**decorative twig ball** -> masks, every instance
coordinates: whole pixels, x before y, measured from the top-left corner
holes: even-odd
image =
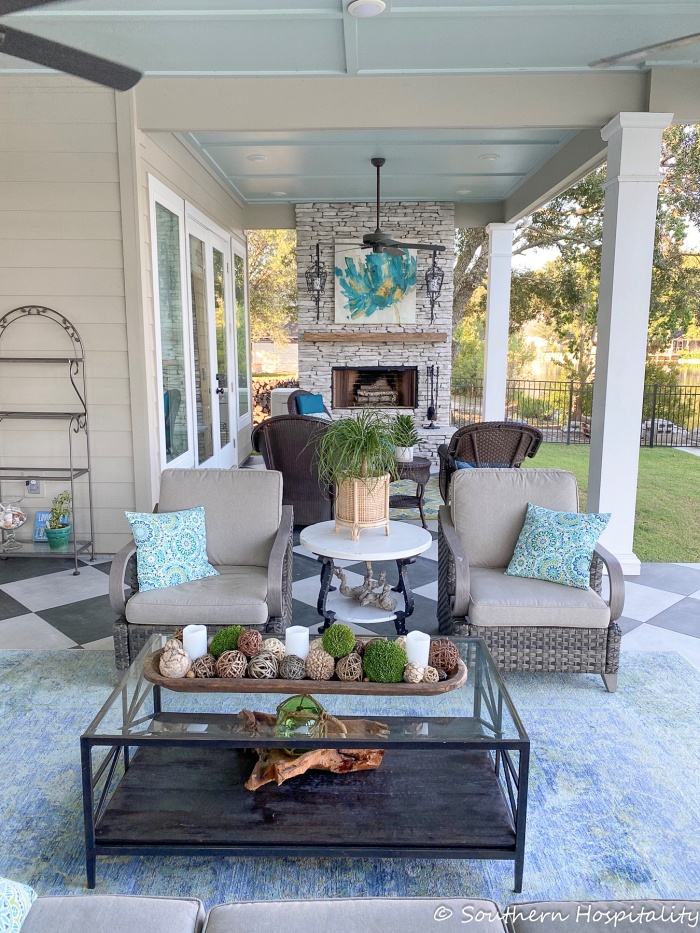
[[[286,653],[285,645],[278,638],[269,638],[264,640],[263,645],[263,650],[273,654],[279,663],[283,659]]]
[[[395,643],[405,650],[406,648],[407,639],[405,635],[401,635],[395,639]]]
[[[439,670],[443,670],[450,674],[454,674],[457,670],[459,659],[459,651],[454,643],[445,638],[439,638],[432,641],[430,646],[429,661],[429,665]]]
[[[279,665],[276,657],[270,652],[264,651],[250,659],[247,669],[248,676],[255,679],[269,679],[276,678],[278,674]]]
[[[306,678],[306,665],[305,660],[295,655],[285,655],[280,664],[280,676],[282,679],[299,680]]]
[[[172,638],[182,643],[184,635],[182,626],[176,630],[172,636]]]
[[[170,638],[165,644],[163,648],[163,652],[175,649],[183,649],[182,641],[175,638]]]
[[[439,682],[439,674],[437,669],[430,666],[424,667],[423,678],[423,683],[435,683]]]
[[[366,645],[366,640],[360,638],[356,638],[355,643],[351,652],[357,655],[362,659]]]
[[[424,668],[416,662],[410,662],[405,665],[403,673],[403,681],[410,684],[417,684],[423,682]]]
[[[404,668],[408,662],[405,650],[392,641],[376,639],[369,642],[366,647],[363,659],[364,670],[371,681],[382,683],[402,683]]]
[[[165,677],[174,678],[182,678],[186,675],[192,665],[192,660],[189,654],[181,647],[174,646],[163,651],[160,659],[159,666],[160,673]]]
[[[216,668],[218,676],[224,678],[241,678],[245,676],[248,660],[244,654],[237,650],[223,652],[217,661]]]
[[[237,649],[250,658],[260,653],[263,646],[263,639],[261,634],[258,630],[251,629],[243,632],[239,637]]]
[[[440,682],[445,681],[448,679],[448,673],[443,669],[438,669],[438,678]]]
[[[308,654],[306,661],[306,673],[307,677],[313,680],[330,680],[335,672],[335,661],[329,653],[321,649]]]
[[[362,681],[363,674],[362,660],[358,653],[352,652],[350,654],[337,661],[336,668],[336,673],[339,680],[347,682],[358,681]]]
[[[323,650],[323,641],[321,637],[316,639],[310,640],[309,649],[309,653],[319,650]]]
[[[207,654],[200,657],[193,662],[191,672],[197,678],[212,678],[217,676],[216,666],[217,662],[213,655]]]
[[[210,653],[217,659],[226,651],[232,651],[237,649],[239,636],[246,630],[242,626],[237,625],[226,627],[217,633],[212,639],[209,648]]]
[[[322,640],[324,650],[330,654],[334,659],[338,659],[347,656],[352,650],[355,643],[355,635],[349,626],[341,623],[336,623],[324,632]]]

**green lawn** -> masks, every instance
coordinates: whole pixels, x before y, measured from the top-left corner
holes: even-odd
[[[700,457],[672,448],[641,448],[640,455],[638,490],[634,542],[634,551],[642,561],[681,562],[700,562]],[[588,474],[589,446],[569,446],[562,444],[543,444],[535,458],[523,465],[529,467],[554,467],[571,470],[576,476],[581,494],[581,509],[585,508]]]

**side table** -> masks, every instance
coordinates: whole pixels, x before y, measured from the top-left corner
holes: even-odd
[[[428,458],[416,457],[410,462],[397,462],[393,480],[408,480],[416,483],[416,490],[415,495],[403,494],[395,494],[390,496],[390,508],[418,508],[423,529],[427,529],[424,513],[424,493],[425,487],[429,480],[431,463]]]
[[[408,566],[415,562],[416,556],[429,549],[433,539],[429,532],[414,525],[398,521],[389,521],[389,536],[382,527],[363,529],[358,540],[353,542],[349,528],[342,528],[336,533],[333,520],[308,526],[300,533],[300,543],[316,555],[322,565],[317,611],[324,621],[318,631],[323,632],[336,621],[352,622],[362,625],[393,621],[398,635],[406,634],[405,620],[414,612],[414,603],[408,576]],[[392,590],[400,595],[397,606],[392,612],[374,607],[362,606],[356,601],[340,594],[332,584],[335,569],[334,560],[348,560],[369,563],[377,561],[396,561],[400,580]],[[404,604],[401,609],[401,596]]]

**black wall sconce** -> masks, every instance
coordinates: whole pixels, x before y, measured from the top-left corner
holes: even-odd
[[[431,266],[425,271],[425,279],[427,292],[430,303],[431,316],[430,323],[434,324],[434,310],[441,293],[445,275],[444,270],[439,267],[436,260],[437,253],[433,250]]]
[[[316,321],[319,322],[320,316],[320,300],[325,288],[327,277],[327,272],[325,264],[320,261],[320,247],[317,242],[315,253],[315,259],[306,271],[305,276],[308,293],[315,301],[317,314]]]

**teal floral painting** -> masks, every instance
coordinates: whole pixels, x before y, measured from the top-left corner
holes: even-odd
[[[417,263],[415,251],[403,250],[401,256],[391,256],[385,253],[375,253],[345,244],[336,243],[335,281],[335,323],[399,324],[416,323],[416,297]]]

